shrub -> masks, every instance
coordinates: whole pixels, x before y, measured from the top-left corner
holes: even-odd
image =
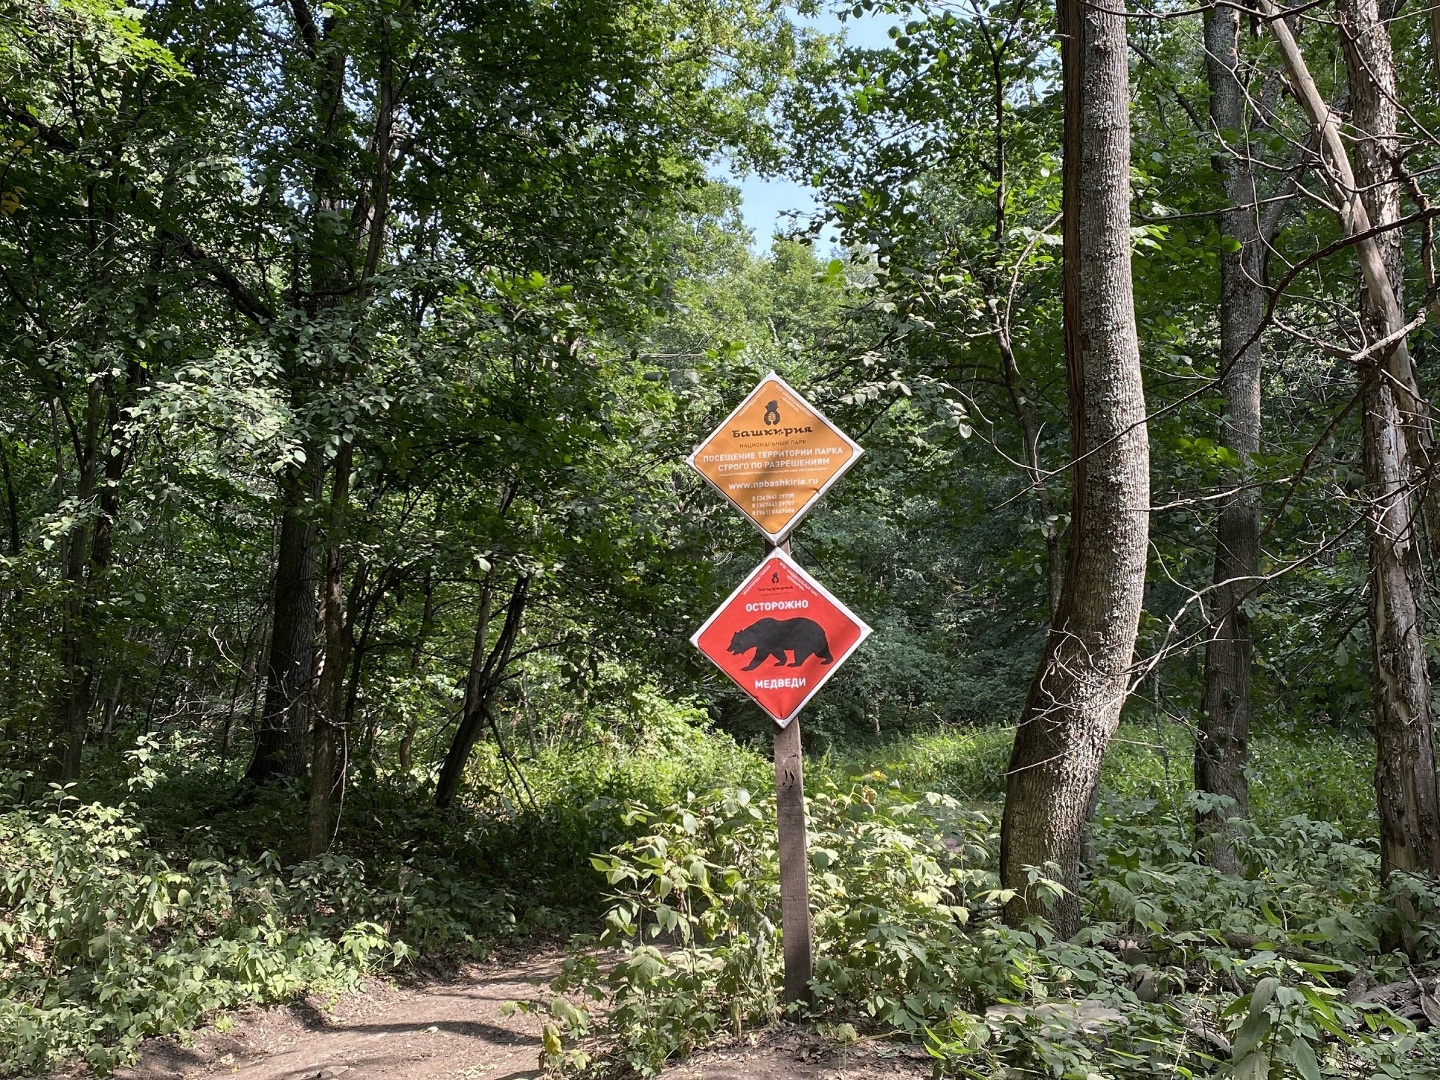
[[[628,841],[643,825],[627,815],[626,804],[640,799],[659,805],[720,783],[763,783],[770,766],[728,740],[695,728],[696,711],[644,694],[634,702],[638,722],[630,741],[597,734],[589,746],[547,748],[524,766],[529,788],[511,789],[492,744],[481,746],[466,804],[447,814],[430,808],[408,778],[376,778],[349,793],[333,852],[309,861],[295,850],[302,791],[282,785],[238,793],[233,779],[179,742],[163,748],[155,737],[113,760],[84,799],[70,788],[27,801],[18,777],[0,777],[0,846],[0,975],[8,991],[0,1003],[0,1073],[35,1071],[79,1058],[102,1072],[129,1060],[140,1038],[185,1030],[219,1010],[250,1002],[284,1001],[303,991],[346,987],[363,971],[422,955],[474,954],[499,938],[592,926],[603,907],[604,884],[590,866],[589,855]]]
[[[773,802],[733,788],[687,798],[658,810],[635,805],[629,815],[648,832],[593,861],[615,891],[600,938],[578,937],[556,991],[577,991],[608,1002],[601,1027],[627,1066],[647,1076],[722,1030],[769,1022],[777,1015],[779,874]],[[973,914],[993,911],[996,885],[991,868],[994,834],[989,818],[940,795],[915,797],[874,774],[845,785],[821,778],[809,803],[811,898],[816,943],[815,1012],[865,1016],[872,1021],[916,1032],[931,1018],[1024,986],[1025,976],[1009,962],[1018,938],[986,916],[979,934],[969,928]],[[585,1017],[572,1033],[589,1029]],[[619,952],[596,953],[596,944]]]
[[[1270,830],[1242,824],[1235,846],[1250,870],[1246,877],[1220,875],[1199,860],[1187,827],[1195,806],[1113,801],[1094,826],[1095,863],[1083,898],[1091,922],[1075,941],[1057,941],[1043,919],[1016,930],[1001,923],[994,865],[996,838],[989,817],[946,796],[913,794],[878,772],[841,782],[821,777],[809,801],[811,897],[817,951],[810,1018],[859,1022],[923,1036],[941,1074],[991,1080],[1230,1076],[1268,1079],[1423,1075],[1438,1062],[1436,1041],[1378,1006],[1347,1002],[1339,986],[1363,963],[1377,981],[1405,975],[1404,958],[1381,950],[1398,932],[1393,898],[1378,886],[1374,850],[1329,824],[1294,815]],[[578,939],[556,988],[608,1001],[600,1019],[557,998],[546,1048],[559,1067],[588,1060],[564,1048],[562,1038],[596,1030],[610,1041],[611,1061],[648,1076],[726,1029],[735,1033],[779,1015],[778,876],[772,802],[733,788],[629,813],[645,834],[594,860],[615,892],[602,936]],[[1408,881],[1409,900],[1422,917],[1409,929],[1422,951],[1435,951],[1428,929],[1440,900]]]
[[[358,867],[350,860],[332,856],[283,872],[273,857],[252,864],[199,858],[178,869],[145,845],[143,831],[126,808],[83,803],[58,790],[45,803],[11,808],[0,815],[0,977],[7,987],[0,1010],[0,1070],[11,1073],[38,1071],[78,1056],[102,1073],[129,1058],[140,1038],[182,1030],[212,1012],[247,1001],[285,999],[304,989],[342,987],[380,959],[398,963],[409,951],[362,909]]]

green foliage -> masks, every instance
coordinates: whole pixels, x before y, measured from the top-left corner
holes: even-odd
[[[851,785],[824,784],[809,802],[815,823],[810,852],[817,957],[813,989],[816,1008],[915,1033],[932,1017],[991,1000],[1021,976],[1009,963],[1014,937],[990,921],[996,896],[993,869],[997,838],[992,820],[946,796],[909,793],[876,771]]]
[[[11,1072],[85,1058],[99,1071],[124,1059],[144,1034],[180,1030],[240,1001],[282,999],[415,954],[473,954],[497,939],[595,929],[627,959],[612,971],[577,953],[566,979],[608,996],[607,1030],[639,1070],[776,1014],[776,870],[766,754],[769,722],[693,654],[685,638],[759,555],[759,542],[680,462],[762,371],[777,368],[866,446],[861,464],[794,535],[796,554],[879,631],[808,709],[818,1017],[925,1035],[943,1070],[978,1076],[1419,1075],[1431,1040],[1336,993],[1342,976],[1400,977],[1396,937],[1433,963],[1436,899],[1425,880],[1376,881],[1364,564],[1351,363],[1353,275],[1335,256],[1274,298],[1282,332],[1265,334],[1264,451],[1244,462],[1217,440],[1219,253],[1216,168],[1239,136],[1204,124],[1204,55],[1194,12],[1134,24],[1132,177],[1136,311],[1146,369],[1156,511],[1141,652],[1154,657],[1153,712],[1137,702],[1108,759],[1084,901],[1094,928],[1074,943],[998,922],[992,817],[1064,547],[1070,446],[1060,325],[1058,51],[1049,7],[984,0],[960,9],[864,0],[843,16],[895,19],[890,48],[802,38],[782,6],[758,0],[513,0],[491,5],[380,2],[254,7],[222,0],[131,7],[109,0],[0,0],[0,496],[0,753],[19,770],[0,807],[0,1036]],[[1212,579],[1216,493],[1253,479],[1266,525],[1266,588],[1246,601],[1257,639],[1250,825],[1235,826],[1244,877],[1212,873],[1192,845],[1191,729],[1155,715],[1194,715],[1204,588]],[[344,784],[330,854],[307,860],[299,823],[307,781],[236,786],[267,692],[280,520],[317,525],[314,565],[338,572],[345,663],[325,641],[325,668],[343,683]],[[532,599],[456,809],[428,807],[459,703],[482,597],[526,576]],[[753,253],[734,189],[704,179],[719,154],[757,168],[789,167],[820,191],[848,249],[820,257],[802,234]],[[1425,21],[1395,19],[1405,166],[1423,196],[1436,160]],[[1309,138],[1260,36],[1242,35],[1242,66],[1268,116],[1246,135],[1267,182]],[[1295,200],[1282,219],[1273,266],[1294,265],[1338,235],[1329,209]],[[558,1065],[583,1065],[563,1044],[594,1022],[563,1002],[552,1006],[544,1044]],[[1323,25],[1305,39],[1327,94],[1340,84],[1340,40]],[[85,744],[78,787],[46,787],[66,746]],[[159,730],[128,765],[116,748]]]
[[[988,727],[962,731],[938,731],[895,740],[881,748],[855,757],[853,767],[863,771],[878,769],[910,790],[938,792],[968,803],[991,803],[1000,801],[1004,792],[1004,779],[1014,731],[1005,727]],[[833,767],[844,767],[847,759],[838,755],[829,764]]]
[[[814,993],[816,1008],[914,1032],[930,1016],[991,998],[1002,986],[996,981],[1008,940],[1004,932],[981,934],[978,943],[967,930],[972,910],[993,908],[993,830],[988,819],[943,796],[906,797],[875,774],[848,786],[822,781],[810,803],[811,902],[817,948]],[[718,1030],[767,1022],[776,1014],[778,867],[773,809],[743,789],[725,789],[656,811],[636,807],[631,815],[650,824],[651,833],[594,860],[611,885],[620,887],[598,944],[624,949],[626,958],[606,974],[606,1031],[620,1040],[631,1066],[649,1072]],[[576,958],[557,989],[600,986],[600,959],[588,951]],[[676,946],[660,952],[654,941]]]
[[[1333,723],[1299,723],[1258,722],[1251,735],[1247,773],[1251,789],[1250,809],[1253,819],[1265,829],[1277,829],[1285,819],[1298,816],[1334,824],[1346,837],[1358,840],[1377,836],[1378,824],[1369,785],[1374,768],[1374,737]],[[1192,787],[1191,769],[1195,734],[1188,725],[1138,716],[1122,725],[1107,757],[1103,773],[1104,791],[1126,801],[1152,800],[1173,822],[1187,821]]]
[[[1000,732],[925,738],[887,748],[896,773],[865,772],[873,758],[846,766],[832,759],[812,782],[809,815],[811,898],[816,944],[813,1019],[913,1033],[924,1040],[942,1074],[985,1080],[1064,1077],[1245,1076],[1308,1080],[1312,1077],[1417,1076],[1440,1063],[1440,1044],[1378,1005],[1349,1000],[1342,988],[1362,969],[1370,985],[1406,979],[1407,960],[1386,945],[1408,933],[1428,961],[1440,955],[1430,936],[1439,898],[1421,880],[1397,880],[1408,907],[1380,885],[1373,843],[1297,813],[1263,825],[1236,822],[1235,848],[1247,872],[1223,875],[1198,860],[1193,837],[1194,797],[1135,798],[1154,787],[1155,749],[1137,740],[1111,763],[1106,802],[1092,829],[1093,858],[1082,898],[1089,924],[1074,941],[1055,940],[1042,920],[1017,931],[1000,923],[994,827],[987,816],[945,795],[917,794],[898,774],[975,784],[956,763],[1005,748]],[[778,871],[772,803],[745,790],[724,789],[658,807],[631,805],[627,817],[643,833],[593,860],[613,892],[602,935],[579,938],[556,988],[601,1004],[552,1010],[552,1062],[563,1070],[616,1062],[645,1075],[723,1033],[738,1034],[779,1014]],[[1278,777],[1273,807],[1302,801],[1278,768],[1255,779],[1257,792]],[[606,1052],[596,1060],[594,1044],[575,1041],[598,1033]]]
[[[87,804],[59,791],[39,804],[11,806],[0,817],[0,855],[6,868],[0,882],[0,970],[8,990],[0,1004],[0,1070],[9,1075],[42,1071],[78,1056],[102,1073],[127,1060],[143,1037],[186,1030],[216,1011],[250,1001],[283,1001],[304,990],[340,988],[379,963],[399,963],[412,953],[405,941],[375,920],[388,918],[382,899],[363,887],[355,861],[334,855],[284,871],[273,855],[254,862],[199,858],[177,867],[148,846],[130,808]]]
[[[598,1021],[585,1017],[572,1034],[600,1030],[629,1068],[648,1076],[718,1033],[769,1023],[779,1012],[779,876],[773,803],[733,787],[686,799],[661,809],[635,806],[630,815],[650,832],[593,860],[615,892],[600,938],[580,937],[554,990],[580,992],[605,1003]],[[811,898],[816,946],[815,1009],[843,1020],[849,1016],[915,1033],[936,1016],[977,1005],[1026,983],[1017,947],[1031,936],[1008,931],[995,920],[994,833],[990,820],[944,796],[910,796],[875,774],[847,784],[821,781],[809,803]]]
[[[732,789],[701,797],[693,796],[656,812],[636,805],[626,819],[649,830],[594,861],[594,866],[618,892],[604,919],[605,928],[598,940],[582,937],[554,989],[579,990],[607,1001],[603,1024],[618,1037],[624,1061],[644,1075],[651,1075],[673,1055],[684,1052],[724,1028],[768,1023],[775,1016],[774,978],[779,966],[773,910],[778,900],[778,868],[773,821],[745,789]],[[591,944],[622,950],[622,958],[604,974]]]
[[[598,711],[587,731],[592,740],[589,746],[572,743],[544,749],[535,760],[522,763],[531,797],[518,796],[507,787],[504,764],[492,755],[482,759],[473,774],[483,792],[471,800],[480,817],[469,844],[478,846],[477,861],[518,896],[522,924],[564,931],[591,924],[603,908],[600,883],[595,877],[590,858],[635,835],[645,824],[630,814],[632,804],[666,805],[694,790],[706,791],[721,783],[763,784],[772,767],[761,757],[738,746],[725,735],[706,733],[695,710],[669,704],[651,694],[640,694],[628,730],[603,723],[605,710]]]
[[[505,795],[506,769],[494,755],[476,764],[474,797],[465,814],[416,813],[404,787],[373,786],[350,807],[333,852],[311,861],[296,858],[293,791],[262,792],[250,804],[213,803],[216,773],[195,768],[191,748],[145,740],[129,754],[108,801],[84,801],[58,788],[35,802],[22,801],[23,777],[7,776],[0,834],[0,969],[8,991],[0,1012],[0,1069],[22,1074],[80,1057],[102,1072],[127,1061],[144,1036],[186,1031],[221,1010],[249,1002],[286,1001],[302,991],[344,988],[363,972],[424,956],[471,955],[519,934],[551,934],[590,925],[602,907],[602,887],[588,859],[641,829],[625,808],[638,799],[660,804],[727,779],[762,783],[769,763],[696,727],[697,713],[643,694],[633,702],[635,729],[584,748],[550,747],[524,766],[529,795]],[[212,808],[197,821],[196,806]]]

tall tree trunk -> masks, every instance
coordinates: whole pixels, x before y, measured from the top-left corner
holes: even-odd
[[[1440,874],[1440,839],[1437,835],[1437,792],[1429,680],[1423,652],[1419,562],[1411,487],[1417,467],[1428,474],[1428,432],[1406,344],[1399,290],[1403,278],[1399,237],[1395,230],[1369,237],[1373,214],[1379,223],[1398,219],[1398,197],[1387,158],[1395,144],[1395,72],[1391,45],[1374,0],[1343,0],[1337,5],[1347,56],[1347,76],[1355,126],[1362,132],[1360,170],[1354,170],[1339,133],[1339,120],[1322,99],[1284,19],[1267,19],[1289,73],[1291,85],[1317,131],[1328,183],[1347,234],[1352,236],[1363,280],[1363,319],[1369,341],[1362,364],[1362,452],[1366,468],[1366,524],[1370,563],[1369,597],[1374,667],[1373,691],[1377,737],[1376,789],[1381,821],[1382,875],[1401,869]],[[1276,14],[1271,0],[1259,0],[1267,16]]]
[[[1213,867],[1232,873],[1239,868],[1227,835],[1226,818],[1248,816],[1248,790],[1245,773],[1248,757],[1253,643],[1250,618],[1241,603],[1253,587],[1260,568],[1260,504],[1258,491],[1251,486],[1250,460],[1259,449],[1261,397],[1261,356],[1256,336],[1265,312],[1264,278],[1267,237],[1262,236],[1256,186],[1247,131],[1247,93],[1239,78],[1240,11],[1214,4],[1204,17],[1211,120],[1216,129],[1239,144],[1216,152],[1215,167],[1222,173],[1227,205],[1220,218],[1221,232],[1239,244],[1238,250],[1221,254],[1220,316],[1223,411],[1219,433],[1220,444],[1236,452],[1242,463],[1236,490],[1220,505],[1213,578],[1213,617],[1205,649],[1202,709],[1194,756],[1195,789],[1224,797],[1233,803],[1228,808],[1201,813],[1196,821],[1201,835],[1210,837],[1206,855]]]
[[[307,854],[316,857],[329,847],[331,808],[336,779],[337,741],[343,715],[345,674],[349,667],[350,638],[343,582],[343,541],[353,461],[353,442],[342,437],[332,470],[331,500],[324,545],[325,577],[321,605],[324,634],[324,658],[311,715],[311,783],[307,820]]]
[[[1391,234],[1371,235],[1371,214],[1340,133],[1340,118],[1324,101],[1285,19],[1279,17],[1272,0],[1257,0],[1281,53],[1293,92],[1315,128],[1327,182],[1346,233],[1355,238],[1354,245],[1367,299],[1385,333],[1371,345],[1381,354],[1399,412],[1408,452],[1421,479],[1420,492],[1433,556],[1440,556],[1440,484],[1428,483],[1434,457],[1433,435],[1427,407],[1421,396],[1406,340],[1405,321],[1396,286],[1401,279],[1393,276],[1383,241],[1399,243]],[[1356,79],[1373,85],[1360,91],[1394,110],[1394,65],[1388,37],[1372,2],[1369,15],[1359,16],[1362,25],[1371,20],[1379,27],[1378,34],[1347,32],[1346,50],[1361,64],[1348,64],[1352,95]],[[1384,73],[1365,67],[1365,56],[1355,54],[1356,48],[1381,50],[1376,57],[1389,63]],[[1382,118],[1373,115],[1364,126],[1358,118],[1368,106],[1356,101],[1357,125],[1371,131]],[[1366,150],[1380,153],[1377,144],[1365,143]],[[1388,177],[1390,170],[1383,162],[1374,162]],[[1353,28],[1356,18],[1346,17]],[[1385,92],[1379,81],[1389,84]]]
[[[127,362],[123,382],[111,375],[91,380],[84,436],[76,448],[82,474],[76,496],[83,507],[93,499],[97,510],[92,524],[83,524],[72,532],[68,549],[67,576],[71,592],[66,603],[66,630],[63,636],[64,683],[60,694],[64,744],[60,762],[60,779],[63,784],[80,779],[83,750],[88,734],[108,575],[113,558],[114,530],[120,508],[120,485],[129,462],[131,447],[124,425],[126,410],[145,381],[146,370],[134,355]],[[158,273],[161,266],[159,248],[151,262],[152,275]],[[157,298],[152,285],[149,309],[153,310]]]
[[[303,777],[307,766],[306,739],[316,703],[313,694],[317,612],[315,507],[323,488],[325,471],[321,440],[313,436],[302,440],[303,463],[287,467],[280,484],[281,524],[272,609],[273,619],[265,705],[245,779],[259,783],[282,777]],[[298,253],[290,291],[310,321],[336,307],[346,290],[347,238],[335,228],[343,185],[342,142],[346,115],[343,93],[348,58],[343,48],[325,40],[334,22],[332,17],[318,25],[306,0],[292,0],[291,12],[315,85],[315,115],[307,279],[302,283]],[[330,371],[325,363],[311,370],[293,341],[295,353],[285,373],[293,411],[302,415]]]
[[[1383,352],[1362,366],[1364,416],[1362,434],[1366,482],[1367,538],[1370,558],[1369,613],[1374,653],[1373,699],[1377,742],[1376,790],[1380,819],[1382,877],[1397,871],[1440,873],[1440,828],[1430,684],[1424,646],[1423,575],[1416,529],[1417,500],[1412,496],[1414,465],[1404,433],[1405,420],[1387,371],[1389,357]],[[1399,187],[1390,163],[1397,148],[1396,75],[1391,41],[1375,0],[1338,0],[1337,7],[1346,56],[1347,80],[1355,129],[1355,181],[1373,226],[1399,220]],[[1375,237],[1397,308],[1402,299],[1403,256],[1399,231],[1392,230]],[[1396,331],[1386,307],[1366,292],[1361,308],[1367,343],[1380,341]]]
[[[65,550],[66,595],[62,605],[59,659],[63,674],[57,698],[59,749],[57,778],[61,784],[76,782],[81,776],[83,749],[87,733],[89,705],[93,690],[94,666],[92,620],[93,610],[87,602],[84,564],[89,545],[90,528],[81,523],[68,534]],[[82,507],[93,497],[94,481],[90,470],[83,467],[76,497]]]
[[[1143,596],[1148,540],[1149,484],[1147,430],[1130,272],[1128,60],[1125,15],[1075,0],[1059,0],[1065,108],[1064,203],[1065,333],[1073,461],[1072,520],[1069,560],[1057,616],[1023,710],[1009,764],[1001,844],[1001,884],[1016,891],[1004,914],[1012,925],[1044,912],[1043,892],[1029,882],[1031,866],[1067,888],[1049,915],[1057,932],[1069,937],[1079,926],[1078,886],[1083,835],[1092,809],[1104,753],[1117,726],[1127,689]]]
[[[283,777],[300,777],[306,769],[305,734],[309,719],[316,630],[315,527],[312,508],[323,478],[319,456],[312,446],[304,463],[287,467],[281,483],[282,512],[273,591],[270,645],[266,667],[265,703],[256,726],[253,753],[244,777],[257,784]]]
[[[395,75],[386,29],[379,74],[379,103],[371,145],[378,157],[375,175],[355,184],[347,171],[352,119],[344,96],[350,57],[332,36],[337,18],[328,12],[319,23],[306,0],[292,0],[289,8],[315,83],[315,119],[307,289],[291,283],[307,316],[316,322],[346,301],[362,306],[367,298],[365,287],[383,259],[389,205],[388,186],[394,166]],[[318,438],[307,440],[305,465],[282,485],[282,528],[274,607],[275,615],[267,704],[246,778],[260,782],[277,775],[302,776],[305,767],[304,738],[312,721],[317,738],[312,747],[318,766],[325,757],[333,770],[335,723],[344,705],[340,693],[346,663],[326,665],[338,682],[321,688],[316,702],[310,700],[316,630],[315,527],[305,509],[318,498],[324,479]],[[343,502],[348,500],[350,447],[343,443],[338,457],[345,457],[345,477],[336,476],[331,492],[345,491],[338,519],[332,511],[325,544],[326,649],[336,648],[345,625],[343,583]],[[317,389],[339,392],[353,381],[356,341],[349,340],[342,362],[325,361],[316,372],[289,371],[292,399],[300,405]],[[330,785],[328,774],[312,776],[309,842],[313,854],[328,816]],[[333,332],[344,323],[338,320],[326,329]]]
[[[1397,870],[1437,874],[1437,832],[1440,828],[1429,679],[1424,649],[1420,595],[1422,583],[1413,504],[1409,491],[1411,469],[1392,388],[1373,366],[1364,373],[1363,453],[1366,479],[1367,545],[1370,553],[1369,614],[1373,651],[1373,703],[1377,748],[1375,783],[1380,824],[1382,878]]]
[[[410,663],[410,678],[417,681],[424,658],[424,650],[434,623],[435,599],[432,567],[427,566],[423,578],[423,605],[421,621],[411,652]],[[407,725],[398,749],[399,760],[402,773],[408,776],[413,768],[413,747],[418,731],[419,717],[412,714],[407,721]]]

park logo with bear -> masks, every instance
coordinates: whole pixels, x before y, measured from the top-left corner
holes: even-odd
[[[777,376],[771,372],[689,457],[689,463],[773,542],[779,543],[828,489],[858,458],[862,450]]]

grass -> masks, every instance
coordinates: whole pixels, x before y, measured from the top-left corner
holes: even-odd
[[[1374,746],[1367,734],[1328,726],[1317,730],[1302,722],[1263,726],[1251,734],[1249,761],[1251,816],[1258,826],[1270,828],[1295,815],[1333,823],[1349,838],[1362,839],[1379,834],[1370,779],[1374,770]],[[1005,773],[1013,734],[1012,728],[984,728],[933,732],[895,740],[854,755],[827,755],[816,768],[840,777],[878,769],[907,787],[935,791],[974,804],[991,804],[1003,801]],[[1172,720],[1149,717],[1124,722],[1113,740],[1102,773],[1102,799],[1154,802],[1161,812],[1181,815],[1192,788],[1193,728]]]

